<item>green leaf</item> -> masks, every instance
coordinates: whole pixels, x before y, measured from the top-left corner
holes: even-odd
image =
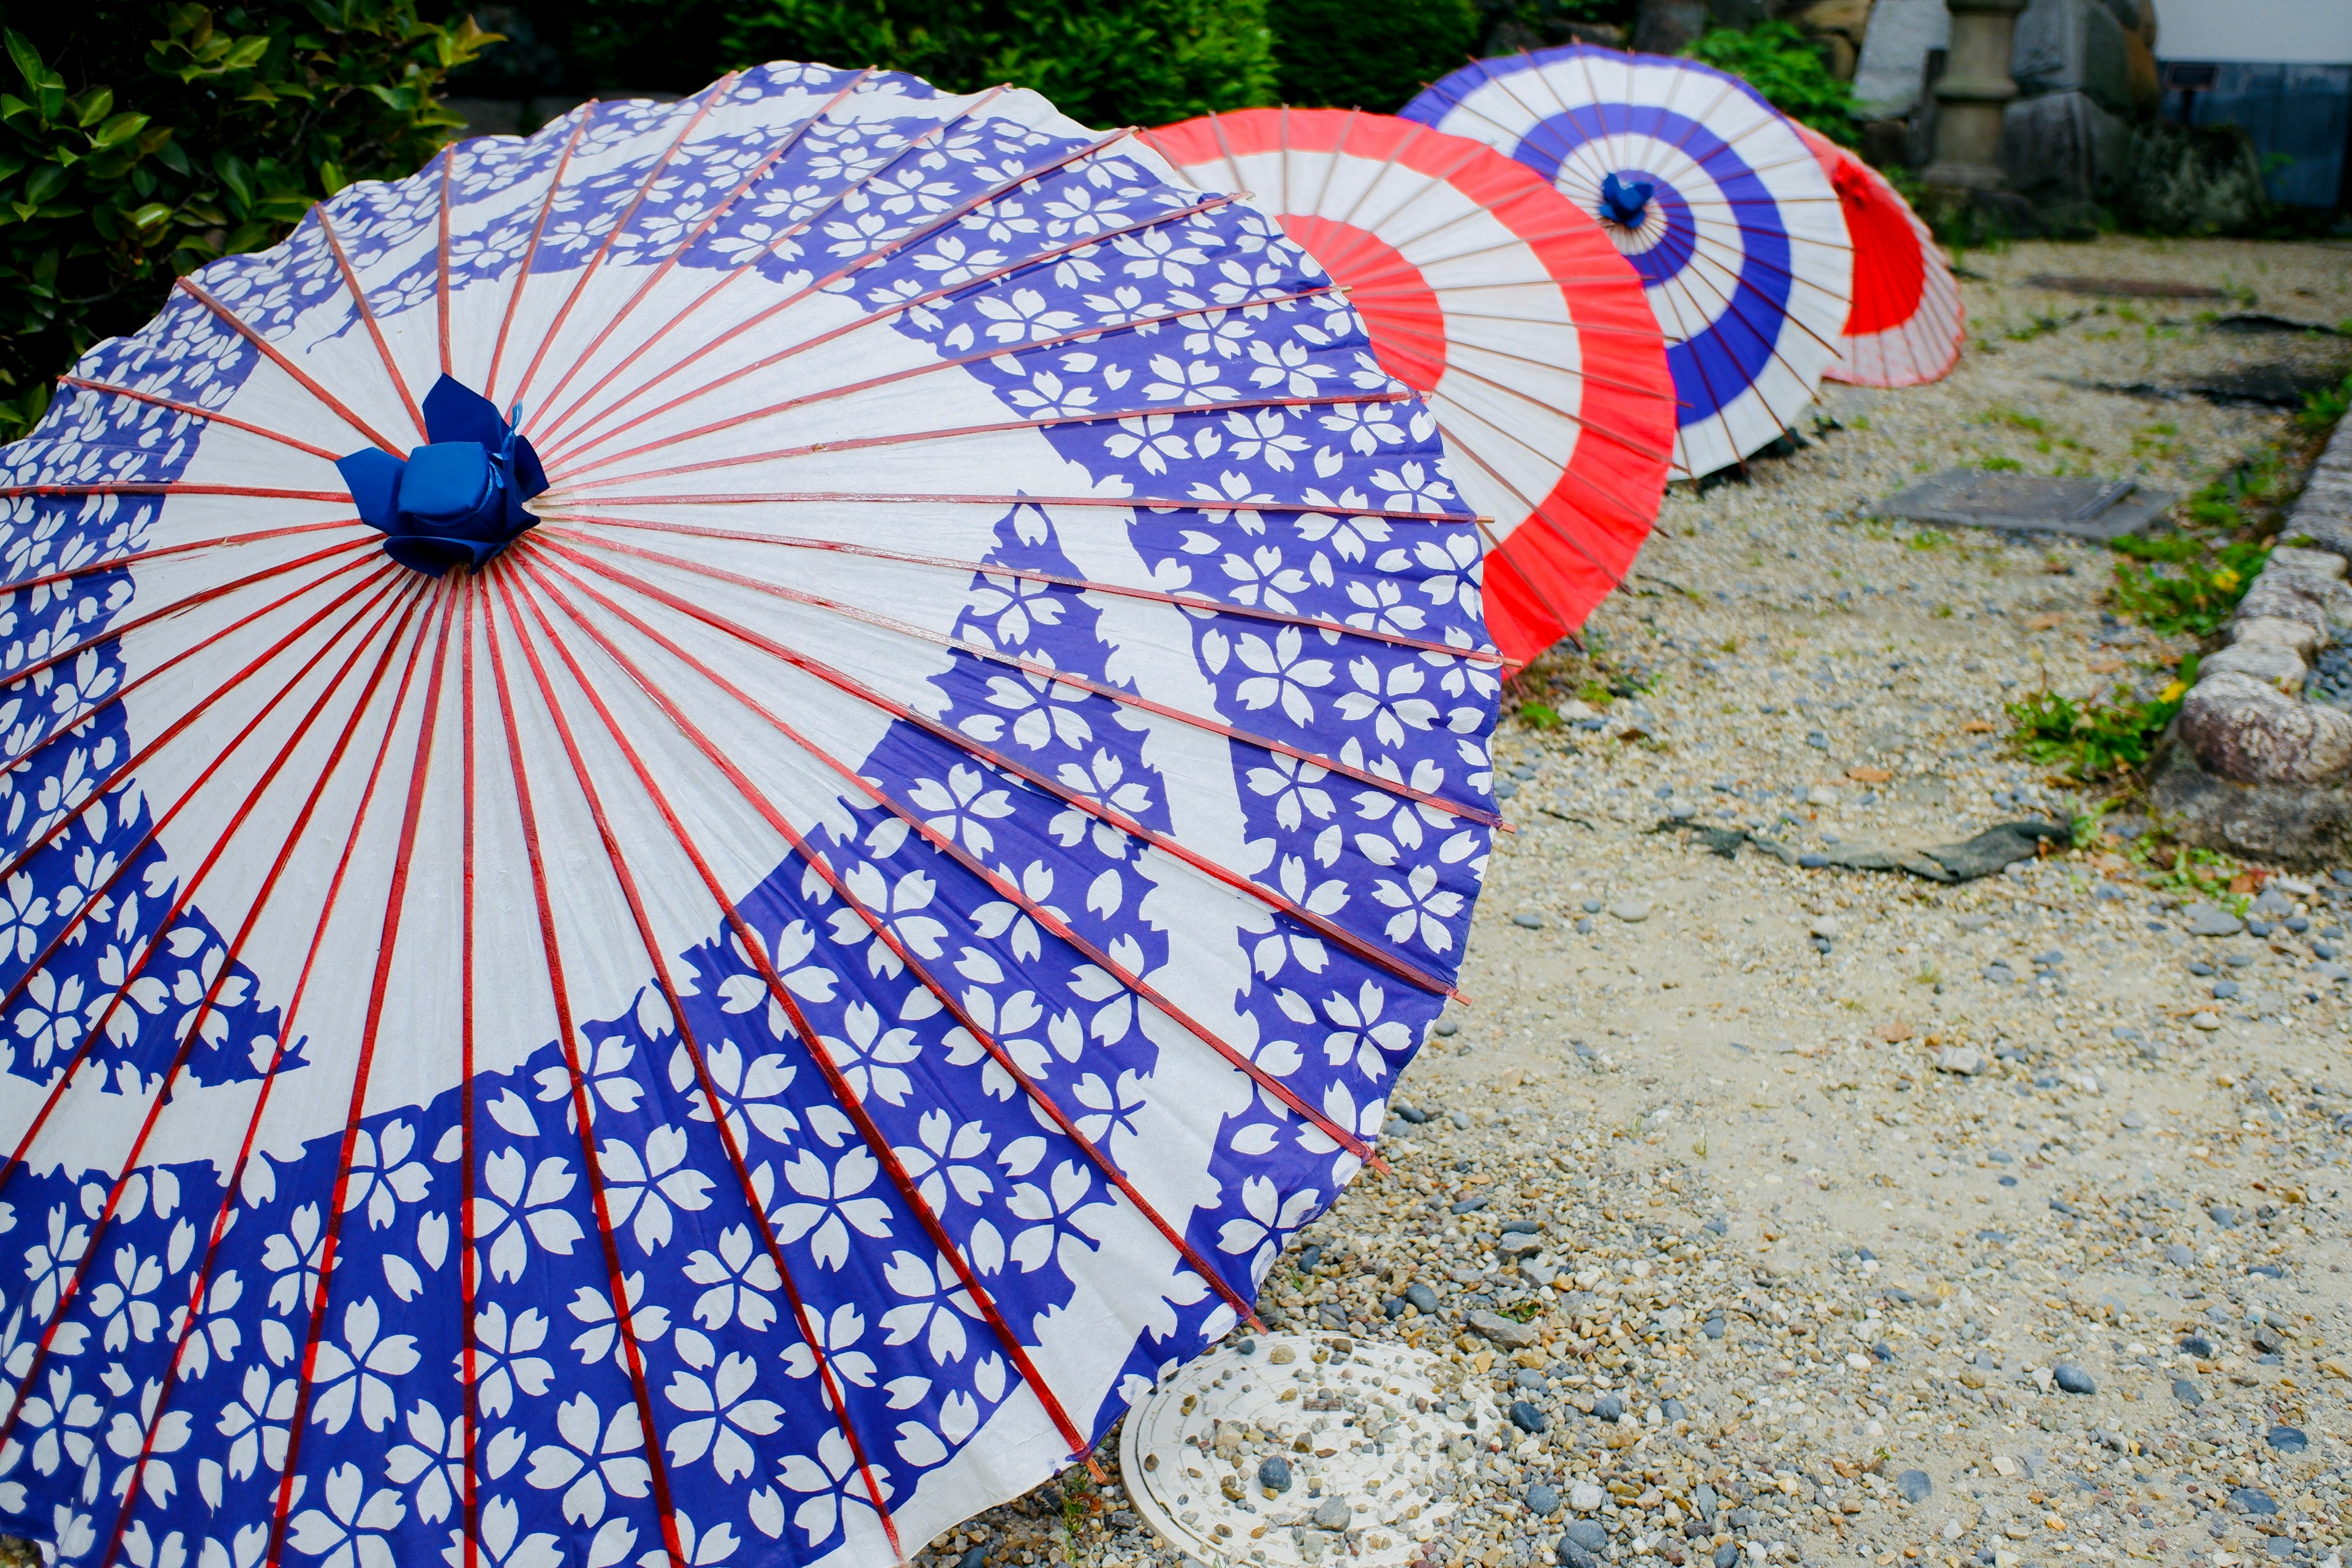
[[[173,216],[173,208],[161,202],[150,202],[127,215],[129,220],[143,237],[152,237],[160,233]]]
[[[23,200],[35,204],[45,203],[65,188],[68,177],[66,170],[53,163],[47,163],[37,168],[26,178],[23,192]]]
[[[149,115],[126,110],[106,121],[90,137],[93,147],[109,149],[138,134],[149,123]]]
[[[89,91],[74,101],[77,124],[86,128],[104,119],[112,107],[114,96],[111,89],[101,87]]]
[[[40,55],[31,43],[14,28],[5,28],[5,35],[6,48],[20,74],[29,89],[37,93],[48,73]]]
[[[266,34],[250,36],[238,39],[227,54],[222,68],[232,70],[248,69],[257,64],[268,53],[271,43],[269,37]]]

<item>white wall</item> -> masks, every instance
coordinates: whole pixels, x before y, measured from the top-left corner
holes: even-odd
[[[2352,63],[2352,0],[2155,0],[2158,23],[2158,55],[2166,59],[2330,64]]]

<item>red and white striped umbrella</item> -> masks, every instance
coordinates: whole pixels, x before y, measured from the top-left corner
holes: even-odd
[[[1628,570],[1655,516],[1671,462],[1676,409],[1661,333],[1636,274],[1595,223],[1534,172],[1477,142],[1391,117],[1337,110],[1264,110],[1196,119],[1144,134],[1188,178],[1208,188],[1245,190],[1347,289],[1371,338],[1381,367],[1422,393],[1445,444],[1450,472],[1465,499],[1487,519],[1487,627],[1506,658],[1526,661],[1577,628]],[[1406,438],[1406,425],[1405,421],[1340,416],[1358,451]]]
[[[1938,380],[1956,365],[1965,336],[1965,312],[1955,279],[1931,231],[1888,180],[1858,157],[1810,128],[1790,121],[1837,191],[1853,251],[1852,303],[1837,358],[1825,374],[1827,379],[1887,389],[1921,384]]]

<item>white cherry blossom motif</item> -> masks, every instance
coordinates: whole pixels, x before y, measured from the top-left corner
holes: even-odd
[[[265,1246],[261,1260],[273,1275],[268,1299],[271,1309],[284,1315],[310,1307],[317,1282],[320,1253],[324,1238],[318,1205],[306,1203],[291,1212],[286,1230],[271,1235]]]
[[[555,1534],[524,1529],[522,1510],[512,1498],[493,1496],[483,1502],[478,1540],[469,1540],[462,1531],[450,1531],[450,1543],[441,1553],[448,1568],[473,1568],[478,1563],[492,1568],[565,1568],[566,1557]],[[610,1568],[619,1558],[603,1559],[597,1568]],[[605,1539],[602,1534],[596,1539],[600,1547]]]
[[[689,1144],[684,1131],[665,1124],[649,1132],[641,1149],[616,1139],[599,1146],[601,1168],[613,1225],[616,1228],[627,1222],[638,1245],[650,1254],[667,1243],[674,1230],[673,1210],[697,1211],[708,1207],[715,1183],[709,1176],[687,1164]]]
[[[179,1489],[174,1456],[184,1450],[196,1433],[193,1411],[161,1408],[162,1384],[151,1384],[142,1390],[137,1410],[117,1410],[107,1431],[107,1448],[119,1460],[139,1461],[143,1450],[144,1463],[137,1466],[137,1479],[145,1495],[157,1505],[166,1504]]]
[[[16,1456],[28,1447],[33,1468],[42,1475],[55,1474],[62,1464],[77,1469],[88,1464],[95,1451],[95,1430],[104,1410],[97,1396],[86,1388],[77,1392],[71,1366],[50,1368],[34,1392],[26,1396],[7,1453],[0,1453],[0,1467],[13,1468]]]
[[[863,1002],[854,1003],[844,1011],[842,1034],[820,1036],[820,1044],[841,1071],[842,1078],[860,1100],[875,1097],[893,1105],[904,1105],[913,1083],[901,1065],[918,1059],[922,1050],[913,1029],[902,1027],[884,1029],[879,1013]]]
[[[1376,883],[1372,894],[1381,903],[1397,911],[1383,928],[1391,942],[1402,944],[1417,939],[1431,951],[1444,952],[1453,947],[1454,936],[1448,922],[1465,904],[1461,893],[1438,885],[1436,870],[1426,864],[1414,867],[1402,883],[1385,877]]]
[[[1328,1062],[1336,1068],[1351,1062],[1366,1078],[1377,1080],[1388,1074],[1389,1062],[1383,1052],[1405,1054],[1413,1044],[1411,1030],[1400,1021],[1381,1019],[1387,998],[1381,988],[1367,980],[1353,999],[1336,994],[1325,998],[1321,1007],[1330,1027],[1323,1047]]]
[[[627,1348],[614,1305],[606,1295],[583,1287],[566,1307],[572,1318],[588,1326],[569,1342],[583,1363],[591,1364],[608,1358],[625,1370],[627,1363]],[[667,1306],[646,1300],[646,1275],[641,1271],[625,1276],[623,1298],[629,1312],[627,1338],[642,1347],[659,1342],[667,1333],[671,1317]]]
[[[282,1470],[286,1461],[289,1428],[299,1392],[297,1380],[291,1375],[272,1380],[268,1365],[257,1363],[247,1366],[235,1397],[220,1411],[215,1430],[228,1441],[226,1461],[228,1476],[240,1479],[250,1477],[264,1464],[273,1472]]]
[[[503,1303],[492,1300],[478,1310],[474,1326],[474,1349],[478,1407],[486,1416],[503,1416],[513,1409],[517,1395],[536,1399],[546,1393],[555,1375],[553,1365],[541,1353],[551,1327],[549,1318],[538,1309],[526,1309],[510,1319]],[[462,1352],[458,1363],[462,1373]]]
[[[110,1261],[110,1278],[103,1279],[90,1292],[89,1311],[101,1322],[100,1340],[110,1352],[124,1351],[134,1337],[142,1342],[152,1339],[162,1321],[162,1310],[154,1296],[164,1277],[163,1260],[156,1255],[142,1255],[132,1247],[114,1248]]]
[[[375,1229],[392,1225],[400,1203],[420,1203],[429,1188],[432,1174],[422,1161],[412,1157],[416,1132],[405,1121],[394,1120],[384,1127],[380,1140],[363,1128],[357,1136],[343,1206],[347,1213],[365,1204],[369,1223]]]
[[[871,1504],[866,1479],[845,1437],[837,1430],[828,1430],[817,1441],[812,1453],[794,1453],[786,1458],[776,1478],[791,1491],[803,1498],[793,1510],[790,1521],[803,1533],[809,1545],[817,1546],[832,1539],[836,1531],[856,1514],[871,1515]],[[888,1480],[877,1478],[886,1503],[890,1498]]]
[[[355,1411],[370,1431],[382,1430],[398,1413],[392,1380],[404,1375],[418,1364],[414,1335],[382,1335],[381,1313],[373,1298],[351,1303],[342,1315],[342,1343],[329,1342],[319,1343],[311,1376],[311,1418],[331,1432],[340,1431]]]
[[[396,1568],[396,1557],[387,1534],[399,1525],[406,1511],[396,1491],[387,1487],[370,1490],[357,1465],[346,1464],[327,1472],[321,1489],[324,1509],[314,1507],[297,1512],[290,1521],[288,1540],[296,1550],[320,1561],[320,1568]]]
[[[1261,1176],[1248,1176],[1240,1184],[1241,1213],[1225,1221],[1220,1230],[1218,1244],[1223,1253],[1249,1256],[1251,1278],[1262,1280],[1288,1235],[1317,1211],[1320,1194],[1313,1189],[1300,1188],[1285,1196],[1272,1181]]]
[[[713,1362],[706,1346],[702,1356],[689,1358],[689,1369],[676,1370],[665,1393],[670,1404],[688,1416],[669,1425],[665,1444],[672,1466],[684,1468],[708,1458],[719,1480],[730,1484],[754,1473],[757,1457],[745,1435],[764,1436],[774,1432],[782,1423],[783,1408],[772,1401],[751,1395],[760,1378],[758,1364],[747,1355],[733,1352]]]
[[[1242,682],[1236,694],[1248,708],[1262,709],[1276,706],[1293,723],[1311,724],[1316,711],[1307,693],[1329,684],[1335,677],[1328,658],[1307,657],[1304,633],[1297,626],[1285,626],[1270,641],[1255,633],[1244,634],[1236,642],[1235,651],[1242,663],[1255,674]]]
[[[974,1121],[959,1124],[945,1110],[926,1110],[918,1124],[919,1145],[896,1147],[892,1152],[915,1184],[919,1196],[936,1214],[945,1214],[950,1192],[963,1204],[975,1205],[993,1190],[993,1181],[984,1159],[992,1138],[983,1123]]]
[[[913,1252],[895,1252],[885,1268],[885,1279],[902,1303],[885,1312],[879,1321],[891,1345],[908,1343],[919,1337],[934,1362],[961,1362],[967,1349],[965,1320],[979,1321],[982,1312],[946,1257],[935,1254],[929,1263]]]
[[[748,1154],[753,1146],[751,1133],[776,1143],[789,1143],[801,1127],[800,1120],[783,1098],[800,1071],[780,1052],[753,1054],[730,1040],[705,1043],[702,1061],[737,1150]],[[672,1053],[669,1069],[671,1088],[689,1098],[691,1120],[708,1124],[713,1120],[709,1100],[698,1089],[695,1060],[683,1042]]]
[[[13,1025],[17,1037],[27,1045],[36,1068],[45,1068],[53,1058],[69,1055],[81,1039],[85,1026],[79,1012],[85,999],[82,979],[70,975],[61,980],[45,968],[35,973],[24,990],[26,1004],[14,1016]]]
[[[1359,658],[1348,665],[1353,689],[1342,692],[1336,703],[1343,716],[1356,723],[1370,721],[1382,747],[1402,747],[1407,729],[1426,730],[1439,718],[1438,705],[1421,694],[1428,684],[1425,673],[1415,665],[1397,664],[1383,670],[1370,660]]]
[[[799,1200],[784,1204],[771,1216],[782,1241],[805,1243],[821,1268],[839,1270],[849,1259],[851,1232],[880,1240],[891,1235],[888,1205],[877,1197],[865,1196],[879,1176],[879,1163],[867,1150],[852,1147],[832,1165],[814,1152],[803,1149],[784,1168],[785,1181]]]
[[[1024,1271],[1034,1271],[1066,1248],[1087,1249],[1112,1214],[1112,1205],[1091,1200],[1096,1173],[1075,1159],[1059,1163],[1044,1184],[1027,1182],[1017,1184],[1007,1196],[1006,1208],[1014,1217],[1028,1223],[1013,1237],[1007,1255]]]
[[[913,805],[925,815],[926,825],[979,856],[992,854],[995,841],[987,824],[1010,816],[1014,812],[1010,791],[997,778],[960,763],[949,770],[944,780],[925,778],[916,781],[908,795]],[[999,613],[1000,632],[1019,605],[1013,581],[1008,579],[1005,590],[990,589],[1004,606],[1001,613],[990,608],[982,613]],[[1025,616],[1017,635],[1004,639],[1016,645],[1027,639]],[[1059,601],[1048,600],[1057,609]]]
[[[432,1524],[451,1517],[462,1501],[467,1459],[466,1429],[462,1419],[450,1419],[436,1405],[420,1398],[403,1422],[406,1441],[391,1447],[385,1455],[384,1478],[408,1491],[409,1502],[422,1520]],[[502,1479],[519,1459],[527,1438],[520,1428],[509,1426],[487,1436],[481,1445],[480,1473],[493,1482]]]
[[[872,1356],[857,1347],[866,1330],[867,1321],[854,1304],[844,1303],[827,1314],[813,1305],[803,1305],[803,1335],[786,1347],[782,1357],[789,1375],[804,1379],[818,1372],[818,1352],[822,1351],[824,1363],[837,1380],[859,1386],[871,1386],[878,1371]]]
[[[478,1244],[485,1246],[489,1272],[495,1279],[509,1281],[522,1278],[533,1245],[548,1252],[567,1256],[586,1233],[566,1203],[577,1180],[562,1156],[546,1156],[534,1166],[520,1149],[509,1148],[495,1152],[486,1159],[474,1203],[473,1229]]]
[[[634,1404],[617,1405],[608,1418],[601,1415],[593,1399],[583,1393],[557,1407],[556,1429],[562,1442],[541,1446],[530,1453],[529,1484],[543,1489],[562,1489],[562,1517],[574,1523],[594,1526],[604,1518],[609,1497],[646,1498],[651,1484],[651,1468],[645,1456],[644,1429]]]
[[[717,1250],[698,1250],[691,1255],[684,1270],[687,1279],[705,1288],[694,1303],[694,1316],[706,1329],[716,1332],[733,1321],[752,1331],[761,1331],[776,1320],[777,1308],[771,1297],[782,1288],[782,1278],[773,1258],[755,1245],[751,1226],[738,1225],[722,1231]]]

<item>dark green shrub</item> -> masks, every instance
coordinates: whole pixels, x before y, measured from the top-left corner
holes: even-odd
[[[135,330],[154,313],[175,277],[217,256],[274,244],[319,199],[354,179],[405,174],[430,156],[457,120],[438,108],[434,93],[446,73],[492,40],[467,18],[447,25],[421,21],[415,0],[281,0],[215,11],[193,3],[12,6],[5,41],[19,91],[0,93],[0,439],[19,437],[46,407],[50,382],[95,340]]]
[[[2147,233],[2170,236],[2204,236],[2249,233],[2261,224],[2269,206],[2259,158],[2247,132],[2234,124],[2190,126],[2158,121],[2134,129],[2124,161],[2108,183],[2108,200],[2123,226]]]
[[[1779,110],[1841,144],[1851,145],[1857,142],[1853,89],[1830,72],[1822,46],[1791,23],[1773,19],[1747,29],[1720,28],[1707,33],[1689,47],[1688,57],[1742,79]]]
[[[1464,64],[1476,47],[1482,29],[1480,14],[1473,0],[1396,0],[1371,7],[1354,0],[1269,0],[1267,11],[1282,100],[1294,105],[1358,108],[1386,113],[1400,108],[1430,81]]]
[[[738,0],[726,46],[739,63],[786,58],[846,66],[876,65],[912,72],[948,90],[967,91],[1006,81],[1044,93],[1065,113],[1091,126],[1157,125],[1206,112],[1272,102],[1275,75],[1264,0]]]

